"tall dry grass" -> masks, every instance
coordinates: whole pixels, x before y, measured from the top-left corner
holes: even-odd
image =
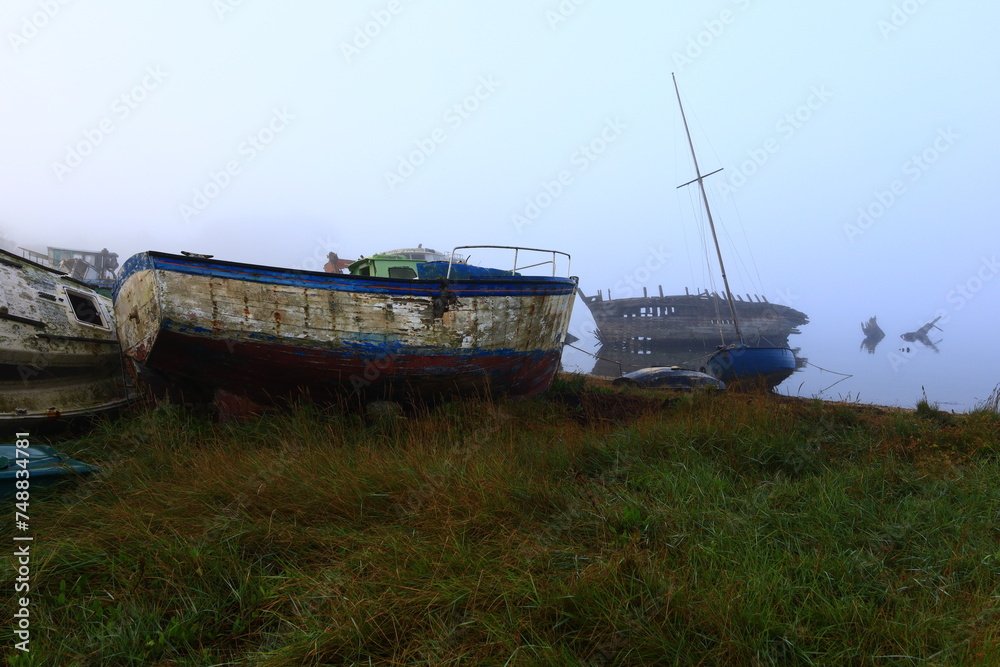
[[[5,647],[11,665],[676,664],[998,664],[998,589],[1000,539],[996,411],[953,416],[930,409],[907,411],[739,394],[668,396],[569,379],[540,400],[460,400],[409,414],[371,419],[345,411],[302,405],[246,423],[215,425],[180,410],[158,407],[106,425],[61,448],[106,470],[92,482],[38,496],[32,506],[37,544],[32,600],[33,641],[28,655]]]

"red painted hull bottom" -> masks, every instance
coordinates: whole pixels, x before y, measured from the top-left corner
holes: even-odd
[[[560,363],[560,351],[449,353],[425,350],[363,354],[347,349],[292,347],[269,343],[243,342],[233,343],[161,330],[146,364],[136,364],[139,377],[157,394],[171,393],[171,398],[194,402],[213,400],[220,391],[263,404],[303,395],[318,399],[334,398],[366,401],[387,398],[430,398],[460,395],[505,395],[528,397],[541,393],[549,388]]]

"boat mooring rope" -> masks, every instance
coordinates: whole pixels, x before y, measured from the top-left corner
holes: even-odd
[[[620,375],[624,375],[622,363],[616,360],[601,357],[596,354],[589,352],[567,342],[564,346],[570,347],[596,359],[616,364],[619,368]],[[694,358],[676,365],[684,367],[684,364],[691,364],[699,358]]]
[[[819,366],[808,361],[804,361],[805,365],[810,366],[824,372],[842,376],[838,381],[819,391],[817,395],[821,395],[828,390],[847,379],[853,377],[853,374],[842,373],[830,370]],[[622,364],[617,360],[605,358],[571,344],[567,343],[564,346],[572,348],[596,359],[616,364],[619,368],[620,375],[624,375]]]
[[[852,374],[840,373],[823,368],[808,361],[804,361],[806,365],[810,366],[822,371],[843,376],[843,377],[827,387],[821,390],[817,394],[818,397],[828,390],[847,379],[848,379],[854,376]]]
[[[619,368],[620,375],[624,375],[621,363],[615,360],[604,358],[597,355],[593,353],[589,352],[569,343],[565,343],[564,346],[570,347],[596,359],[605,361],[617,364]]]

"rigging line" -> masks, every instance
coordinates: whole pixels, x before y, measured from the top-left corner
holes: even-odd
[[[804,364],[825,372],[843,376],[838,380],[830,385],[818,391],[814,396],[817,398],[838,384],[854,376],[851,374],[840,373],[823,368],[811,363],[806,360],[802,360]],[[798,391],[801,391],[801,388],[804,383],[800,383]]]
[[[677,196],[678,207],[681,221],[681,226],[685,239],[685,249],[688,256],[688,269],[692,285],[703,285],[707,282],[714,290],[714,272],[706,272],[711,266],[709,257],[705,226],[699,218],[700,206],[695,204],[695,196],[692,190],[688,189],[688,204],[691,210],[686,215],[681,208],[681,197]],[[700,250],[705,255],[696,262],[692,260],[690,245],[687,239],[687,220],[693,220],[700,244]],[[695,266],[701,266],[702,272],[701,279],[696,278],[694,271]]]
[[[678,196],[675,200],[677,206],[678,218],[681,222],[680,226],[684,242],[684,247],[687,260],[687,266],[690,280],[694,285],[696,282],[693,269],[695,264],[691,254],[691,243],[688,238],[687,231],[687,226],[684,222],[684,217],[681,200]]]
[[[721,228],[725,241],[727,242],[730,253],[736,260],[737,269],[739,270],[741,280],[744,286],[750,285],[753,290],[759,292],[763,292],[759,280],[755,285],[751,273],[743,256],[729,231],[724,219],[717,220],[717,227]],[[745,228],[740,220],[740,224],[744,237],[747,251],[750,255],[751,261],[755,271],[757,270],[756,264],[753,258],[752,251],[747,237]],[[713,197],[718,206],[718,200]]]
[[[721,230],[720,236],[727,246],[729,253],[734,259],[740,275],[741,282],[745,285],[749,284],[753,287],[752,275],[747,266],[743,253],[735,242],[734,237],[726,223],[727,215],[732,216],[729,206],[722,194],[711,188],[710,195],[716,211],[730,211],[725,215],[717,216],[716,225],[717,229]],[[746,235],[746,231],[743,227],[743,233],[747,251],[752,253]],[[742,228],[742,223],[737,212],[735,218]]]
[[[743,223],[741,214],[737,204],[735,194],[730,189],[730,197],[738,222],[743,233],[744,239],[750,255],[751,264],[757,276],[757,291],[764,293],[762,278],[761,280],[758,266],[753,255],[752,246],[750,245],[745,226]]]
[[[830,389],[831,389],[838,384],[846,380],[852,376],[847,376],[849,377],[844,377],[838,380],[832,384],[825,388],[820,390],[817,394],[818,397],[823,394]]]
[[[744,271],[749,274],[745,266],[742,258],[726,227],[724,219],[716,220],[716,225],[722,227],[732,255],[736,257]],[[692,114],[689,109],[689,115],[693,115],[695,122],[702,134],[702,139],[709,147],[716,161],[716,164],[722,165],[722,162],[713,144],[711,139],[700,123],[700,118],[696,113]],[[716,205],[716,210],[721,210],[720,202],[714,189],[712,192],[712,200]],[[724,174],[719,177],[725,178]]]
[[[813,367],[817,369],[822,371],[844,376],[846,380],[846,378],[853,377],[853,374],[840,373],[823,368],[811,363],[812,362],[805,361],[805,364]]]
[[[700,199],[694,188],[688,188],[688,201],[691,208],[691,215],[699,234],[702,254],[702,284],[707,286],[707,296],[711,301],[715,314],[715,321],[717,325],[721,343],[726,344],[725,335],[722,325],[723,316],[721,310],[720,299],[715,296],[719,292],[715,277],[716,273],[712,270],[713,261],[708,233],[707,215]]]
[[[693,117],[696,124],[701,132],[701,140],[705,142],[709,147],[715,159],[717,164],[721,165],[721,161],[707,132],[706,133],[700,122],[700,116],[696,113],[692,111],[693,107],[691,105],[690,101],[686,101],[686,107],[688,110],[688,116]]]
[[[724,222],[720,222],[729,248],[734,257],[738,259],[739,266],[745,276],[749,277],[749,272],[728,231],[725,227]],[[718,165],[722,163],[711,141],[700,122],[700,118],[697,113],[692,113],[689,108],[689,115],[693,117],[694,121],[701,133],[700,141],[704,141],[709,147]],[[705,234],[704,224],[700,224],[700,228],[702,233],[702,241],[704,245],[704,249],[706,254],[706,261],[705,268],[710,269],[712,265],[707,259],[709,252],[707,241]],[[710,287],[713,292],[717,292],[714,279],[710,279]],[[718,205],[718,201],[713,191],[712,198]],[[678,95],[679,103],[682,96],[675,86]],[[724,268],[720,265],[719,269],[724,272]],[[694,198],[693,192],[689,197]],[[757,291],[762,291],[758,286]],[[675,151],[675,163],[677,158]],[[703,212],[703,215],[707,215],[707,212]],[[745,282],[752,282],[752,280],[748,280]],[[714,171],[709,173],[715,173]],[[704,187],[702,184],[700,187]],[[699,219],[696,215],[696,219]]]
[[[619,368],[620,375],[624,375],[623,364],[616,360],[603,357],[596,354],[580,348],[570,343],[565,343],[564,346],[572,348],[598,360],[616,364]],[[686,365],[694,365],[703,357],[693,357],[688,360],[682,361],[678,364],[673,364],[682,368]]]
[[[730,198],[743,234],[753,271],[757,276],[757,280],[754,286],[755,291],[763,293],[763,286],[759,271],[747,235],[734,195],[730,189]],[[709,147],[717,163],[721,165],[721,161],[708,134],[700,123],[700,117],[696,112],[692,112],[691,104],[687,101],[688,115],[693,117],[695,122],[702,134],[701,138]],[[730,250],[738,260],[748,278],[748,282],[753,283],[753,279],[750,272],[737,249],[723,221],[721,223],[730,246]],[[718,205],[718,198],[712,198]]]
[[[713,262],[708,234],[708,226],[703,205],[698,194],[694,188],[687,188],[688,202],[690,209],[690,217],[698,233],[702,257],[698,263],[701,267],[702,279],[695,284],[706,285],[711,293],[717,290],[715,280],[716,273],[713,269]],[[692,264],[691,269],[693,275],[694,264]]]
[[[715,273],[712,269],[712,258],[711,258],[709,241],[707,233],[707,226],[701,202],[696,200],[697,196],[693,188],[689,190],[689,201],[692,207],[693,217],[698,230],[701,244],[701,250],[703,254],[702,263],[702,283],[707,283],[709,287],[712,291],[716,291],[715,277]]]
[[[589,352],[572,344],[568,343],[564,343],[565,347],[569,347],[588,355],[598,360],[605,361],[617,364],[619,368],[620,375],[624,375],[623,368],[621,362],[611,359],[601,357],[594,353]]]
[[[678,218],[684,241],[684,246],[689,276],[691,283],[696,284],[694,273],[694,263],[692,259],[690,243],[687,233],[687,225],[684,223],[685,217],[680,197],[675,197],[674,200],[676,204]],[[677,148],[679,129],[676,116],[674,114],[674,131],[673,135],[674,139],[673,155],[674,159],[674,174],[679,174],[679,152]]]
[[[714,296],[718,291],[712,261],[707,226],[706,215],[701,202],[693,188],[688,188],[688,201],[691,211],[691,216],[698,232],[701,246],[702,258],[701,264],[702,270],[702,281],[696,284],[706,285],[707,298],[710,299],[715,313],[715,319],[722,345],[726,344],[725,335],[721,323],[723,319],[720,303],[720,299]],[[690,269],[693,278],[693,271],[694,265],[692,262]],[[702,287],[697,287],[696,291],[700,295]],[[681,227],[686,229],[685,224]]]
[[[703,285],[707,284],[710,291],[715,291],[714,273],[709,255],[709,248],[706,229],[706,224],[703,218],[704,213],[700,199],[696,202],[695,188],[685,188],[688,192],[688,204],[690,208],[690,219],[685,215],[680,206],[680,197],[677,198],[679,211],[681,218],[681,226],[684,234],[689,266],[689,273],[693,285]],[[698,233],[701,245],[700,249],[704,255],[703,259],[697,263],[701,266],[702,277],[700,281],[696,278],[694,270],[696,263],[692,261],[690,248],[687,239],[687,228],[685,223],[688,219],[692,220]],[[679,165],[680,157],[683,151],[677,147],[680,143],[679,138],[681,126],[678,122],[679,116],[673,113],[674,123],[674,174],[682,173]]]
[[[841,382],[842,382],[854,376],[851,374],[841,373],[820,367],[807,361],[803,362],[807,365],[822,371],[843,376],[838,380],[830,385],[820,390],[816,396],[820,396]]]

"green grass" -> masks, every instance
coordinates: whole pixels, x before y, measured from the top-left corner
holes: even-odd
[[[997,444],[1000,416],[986,408],[964,415],[943,414],[928,405],[912,411],[742,394],[674,396],[599,386],[569,376],[539,400],[452,401],[408,416],[377,419],[306,405],[239,424],[219,425],[165,406],[106,424],[60,448],[105,470],[96,480],[32,497],[32,640],[29,654],[3,647],[10,665],[88,665],[595,664],[754,664],[991,665],[1000,663],[1000,469]]]

